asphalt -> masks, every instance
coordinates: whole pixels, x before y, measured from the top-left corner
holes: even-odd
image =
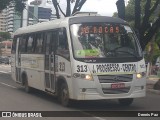
[[[147,77],[147,92],[158,94],[160,95],[160,90],[156,90],[155,91],[154,86],[160,79],[158,76],[154,75],[151,75]]]

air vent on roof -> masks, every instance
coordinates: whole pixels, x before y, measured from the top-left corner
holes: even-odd
[[[99,16],[101,15],[97,14],[97,12],[77,12],[72,15],[74,16]]]

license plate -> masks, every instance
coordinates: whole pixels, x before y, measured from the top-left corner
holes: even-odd
[[[125,84],[123,83],[113,83],[115,84],[111,84],[111,88],[113,89],[124,88],[125,86]]]

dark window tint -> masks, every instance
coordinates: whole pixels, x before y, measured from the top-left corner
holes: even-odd
[[[16,48],[17,38],[15,36],[12,43],[12,51],[11,52],[12,54],[16,52]]]
[[[36,40],[35,44],[36,42],[35,53],[41,54],[39,53],[42,53],[43,47],[43,33],[40,33],[36,34]]]
[[[20,42],[20,52],[22,53],[26,53],[27,48],[26,44],[27,36],[23,35],[25,36],[21,37]]]
[[[57,54],[58,54],[64,57],[69,59],[69,53],[68,42],[67,37],[66,30],[67,29],[63,28],[59,30],[59,38],[57,44],[58,44],[57,49]]]
[[[34,51],[34,35],[32,34],[33,35],[29,35],[28,38],[27,43],[28,41],[27,46],[27,52],[29,53],[33,53]]]
[[[50,61],[49,56],[51,49],[50,51],[51,47],[50,48],[51,44],[50,46],[51,43],[50,43],[52,39],[52,32],[47,32],[45,35],[45,39],[46,37],[45,42],[45,69],[48,70],[49,70],[49,65]]]
[[[45,51],[46,55],[50,55],[49,54],[51,50],[50,49],[50,44],[52,37],[52,32],[48,32],[47,34],[46,32],[46,36],[45,47]]]

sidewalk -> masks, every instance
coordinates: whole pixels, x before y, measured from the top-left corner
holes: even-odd
[[[156,75],[151,75],[147,77],[147,82],[146,80],[147,84],[147,92],[155,93],[156,94],[160,94],[160,90],[154,90],[153,88],[155,84],[159,81],[159,77]]]

